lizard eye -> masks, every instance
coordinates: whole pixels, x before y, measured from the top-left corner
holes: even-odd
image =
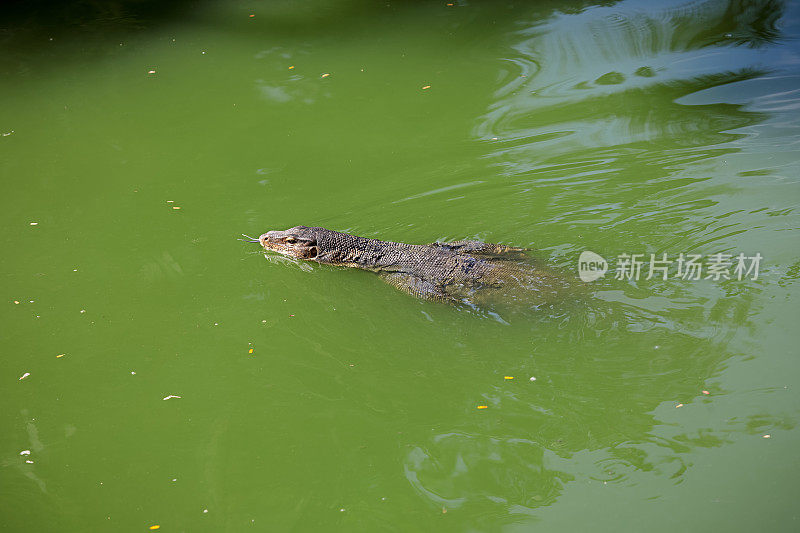
[[[285,240],[286,243],[293,244],[297,242],[297,239],[294,237],[287,237]]]

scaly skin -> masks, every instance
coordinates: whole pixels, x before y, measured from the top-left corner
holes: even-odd
[[[269,231],[259,236],[259,243],[266,249],[294,258],[326,264],[358,268],[378,272],[391,285],[422,298],[455,302],[478,303],[489,292],[516,300],[520,288],[536,292],[542,301],[548,300],[565,285],[562,279],[537,269],[522,260],[526,258],[523,249],[475,241],[463,241],[417,245],[368,239],[319,227],[297,226],[284,231]]]

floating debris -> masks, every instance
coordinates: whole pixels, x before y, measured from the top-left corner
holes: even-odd
[[[36,222],[30,222],[30,225],[32,226],[36,226],[40,223]]]
[[[512,376],[504,376],[504,379],[507,380],[512,380],[515,378]]]
[[[675,408],[679,408],[685,405],[681,403],[680,403],[676,405]]]
[[[325,78],[330,76],[330,74],[328,73],[323,73],[321,76],[321,78]]]
[[[19,379],[20,380],[22,380],[30,376],[31,374],[29,372],[25,372]]]
[[[29,450],[22,450],[19,454],[19,455],[24,456],[30,455],[31,453],[31,451]]]
[[[152,69],[148,71],[148,74],[155,74],[156,72],[156,70],[154,69]]]
[[[536,381],[537,378],[532,376],[530,378],[531,383],[532,382]]]
[[[707,395],[711,394],[710,393],[709,391],[705,390],[704,391],[703,389],[702,394]]]
[[[16,300],[14,300],[14,304],[17,304],[17,306],[20,302]]]
[[[65,354],[61,353],[63,354],[60,354],[56,355],[56,358],[61,358],[65,356]]]
[[[295,68],[295,66],[293,65],[291,66],[289,66],[288,69],[291,70]]]
[[[770,434],[766,434],[761,437],[767,439],[772,437],[771,436]]]
[[[29,460],[24,461],[28,464],[32,464],[35,462],[31,460]]]
[[[160,529],[160,525],[152,525],[148,527],[151,530],[155,530]]]
[[[254,351],[253,347],[252,349],[251,347],[248,352],[250,354],[252,354]]]
[[[132,374],[130,375],[136,375],[136,372],[134,371],[129,372]]]
[[[486,405],[481,405],[477,406],[477,409],[486,409],[489,407]]]
[[[169,395],[165,397],[164,396],[163,400],[176,399],[181,399],[181,396],[173,395]]]
[[[254,18],[255,16],[255,14],[251,14],[250,13],[249,18]]]
[[[429,85],[425,85],[427,86],[423,86],[422,89],[422,90],[426,90],[432,87]]]

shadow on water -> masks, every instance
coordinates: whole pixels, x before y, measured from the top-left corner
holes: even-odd
[[[201,3],[197,0],[181,0],[170,2],[160,2],[152,0],[74,0],[70,1],[44,0],[12,0],[3,3],[0,9],[1,20],[0,31],[5,45],[16,44],[17,39],[48,37],[80,38],[95,34],[118,33],[145,29],[155,25],[171,21],[186,13],[192,7]]]
[[[20,75],[28,75],[34,66],[39,67],[43,58],[63,60],[66,55],[72,61],[107,55],[119,51],[109,46],[144,31],[177,20],[192,8],[201,3],[196,0],[179,0],[168,2],[160,2],[152,0],[79,0],[75,1],[41,0],[13,0],[0,4],[0,45],[4,52],[0,61],[0,71],[13,79]],[[73,49],[77,44],[78,50]]]
[[[339,40],[352,38],[389,14],[400,12],[412,17],[411,23],[418,24],[432,18],[434,27],[446,23],[440,19],[442,3],[425,0],[411,0],[399,3],[375,2],[368,0],[318,0],[302,2],[293,0],[247,3],[216,2],[212,0],[177,0],[169,2],[150,0],[11,0],[0,5],[0,44],[5,52],[0,59],[0,71],[9,74],[27,74],[31,64],[37,64],[42,57],[85,61],[93,56],[100,57],[118,53],[117,43],[156,28],[183,25],[212,26],[217,31],[230,34],[281,37],[291,41],[328,34]],[[513,20],[519,11],[512,2],[508,4],[479,2],[470,6],[471,18],[462,20],[461,24],[482,25],[488,16],[497,22]],[[574,12],[599,2],[576,1],[567,3],[551,3],[567,12]]]

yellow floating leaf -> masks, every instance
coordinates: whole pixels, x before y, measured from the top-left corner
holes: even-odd
[[[160,525],[153,525],[148,528],[151,530],[155,530],[160,529]]]
[[[250,348],[248,353],[252,354],[254,351],[254,349],[252,348]]]
[[[486,405],[480,405],[476,407],[479,409],[486,409],[489,407]]]
[[[65,354],[60,354],[55,357],[58,358],[64,357]]]
[[[504,379],[509,380],[515,379],[512,377],[514,376],[504,376]]]

